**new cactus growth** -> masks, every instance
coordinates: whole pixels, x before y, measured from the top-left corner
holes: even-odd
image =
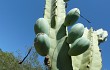
[[[49,55],[48,56],[50,63],[49,70],[101,70],[102,65],[101,62],[101,54],[98,47],[99,41],[105,40],[105,37],[106,39],[108,35],[106,31],[104,33],[102,30],[101,34],[99,31],[93,31],[92,27],[90,30],[86,28],[84,28],[84,25],[80,23],[76,23],[76,22],[80,16],[80,12],[78,8],[75,8],[69,11],[67,15],[66,16],[65,8],[66,2],[70,0],[45,0],[46,2],[44,12],[44,18],[39,18],[36,23],[34,27],[34,29],[36,36],[34,43],[36,50],[40,55],[45,56]],[[71,30],[69,31],[67,30],[67,26],[72,26]],[[103,36],[100,36],[101,35]],[[102,37],[104,38],[101,38]]]
[[[40,33],[36,36],[38,37],[34,39],[38,39],[36,40],[35,41],[34,45],[37,51],[40,55],[45,56],[49,53],[50,43],[49,38],[46,34],[42,33]]]
[[[73,8],[75,9],[70,10],[67,15],[64,22],[64,25],[67,26],[73,25],[78,19],[80,15],[80,12],[78,8]]]
[[[44,33],[49,34],[49,26],[48,21],[43,18],[39,18],[36,22],[35,26],[34,27],[35,34],[40,33]]]
[[[73,27],[72,27],[70,31],[67,39],[67,43],[71,44],[72,43],[78,38],[82,37],[82,36],[84,32],[84,25],[80,23],[75,24]]]
[[[72,44],[70,49],[68,53],[69,53],[70,56],[75,56],[79,55],[83,53],[89,48],[90,42],[87,38],[83,37],[79,38]]]

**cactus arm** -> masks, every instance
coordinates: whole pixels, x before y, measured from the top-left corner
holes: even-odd
[[[70,56],[75,56],[79,55],[83,53],[89,48],[90,42],[87,38],[83,37],[82,37],[80,38],[79,38],[72,44],[70,49],[68,53]]]
[[[91,43],[90,47],[87,52],[86,51],[83,55],[83,59],[82,64],[85,64],[80,67],[82,69],[89,70],[87,69],[92,70],[101,70],[102,64],[101,54],[100,51],[98,44],[98,38],[96,34],[94,32],[92,28],[91,28],[88,33],[88,37],[91,41]],[[87,57],[87,55],[88,55],[88,56]],[[85,62],[85,60],[86,60],[86,61]],[[87,60],[88,60],[88,61],[87,62]]]
[[[36,25],[35,23],[34,28],[35,34],[41,33],[45,33],[45,34],[49,35],[49,25],[47,20],[43,18],[39,18],[36,22]]]
[[[102,66],[102,60],[101,55],[101,51],[98,44],[98,39],[97,35],[93,32],[93,36],[92,45],[91,44],[93,54],[92,55],[92,60],[90,66],[90,70],[101,70]],[[98,60],[98,61],[97,62],[97,60]]]
[[[72,43],[78,38],[82,37],[82,36],[84,32],[84,25],[80,23],[78,23],[73,26],[72,27],[68,35],[67,42],[67,43],[71,44]]]
[[[50,42],[49,38],[46,34],[42,33],[38,33],[40,34],[37,34],[37,38],[35,38],[34,43],[35,48],[38,53],[43,56],[46,56],[49,52],[50,46]]]
[[[97,36],[94,32],[92,28],[90,30],[86,29],[85,30],[84,35],[83,36],[88,38],[91,42],[91,44],[88,50],[84,53],[78,56],[73,56],[72,58],[73,62],[73,66],[75,70],[80,70],[78,69],[83,70],[101,70],[102,65],[101,61],[102,63],[101,55],[100,51],[98,50],[100,50],[98,46],[98,41],[96,40],[98,40]],[[81,66],[78,66],[79,65]]]
[[[80,16],[80,10],[78,8],[74,8],[70,10],[65,18],[64,25],[66,26],[70,26],[74,24],[75,24],[75,23],[78,19]]]

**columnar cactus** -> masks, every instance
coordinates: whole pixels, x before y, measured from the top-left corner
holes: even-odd
[[[44,16],[43,18],[39,18],[36,22],[35,27],[34,25],[34,29],[36,36],[36,37],[34,41],[34,45],[36,49],[37,52],[42,56],[49,56],[50,64],[51,65],[50,70],[85,70],[100,70],[102,65],[101,62],[101,56],[100,51],[98,45],[99,38],[98,37],[97,32],[92,30],[92,27],[89,31],[86,27],[85,29],[84,26],[82,23],[79,23],[75,24],[78,19],[80,16],[80,10],[77,8],[75,8],[69,11],[67,15],[66,16],[65,8],[66,2],[70,0],[45,0],[46,4],[45,5],[44,12]],[[67,26],[72,26],[71,30],[68,33]]]
[[[91,42],[88,50],[82,54],[77,56],[72,56],[72,60],[73,64],[72,62],[73,68],[75,70],[101,70],[102,66],[101,51],[99,47],[98,46],[100,42],[101,44],[100,40],[101,38],[101,41],[104,41],[108,35],[107,31],[105,31],[101,29],[101,32],[100,29],[96,31],[95,30],[94,32],[92,27],[89,31],[86,27],[83,35],[83,37],[84,37],[88,38],[90,41]],[[98,36],[101,35],[100,37]]]

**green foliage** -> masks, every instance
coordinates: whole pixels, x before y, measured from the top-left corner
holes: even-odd
[[[23,63],[24,64],[18,64],[21,58],[22,58],[20,53],[16,58],[13,54],[14,53],[4,52],[1,50],[0,51],[0,70],[43,70],[42,66],[40,65],[37,58],[38,58],[38,55],[36,53],[32,52],[29,56]]]

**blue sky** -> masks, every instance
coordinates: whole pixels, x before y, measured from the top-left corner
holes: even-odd
[[[26,47],[29,47],[33,45],[33,41],[35,36],[34,31],[34,26],[35,22],[38,18],[43,17],[44,3],[45,0],[0,0],[0,47],[3,51],[7,51],[16,53],[16,52],[19,48],[23,54],[24,54]],[[78,8],[80,9],[82,15],[91,21],[93,23],[86,23],[88,22],[81,18],[79,18],[78,22],[80,22],[84,24],[85,26],[89,28],[92,27],[96,30],[102,28],[110,33],[110,0],[82,0],[84,1],[76,0],[70,0],[68,3],[68,5],[67,12],[73,8],[77,7]],[[100,45],[100,47],[102,50],[103,65],[103,69],[101,70],[107,69],[105,70],[110,70],[110,50],[110,44],[109,46],[110,41],[110,37],[108,35],[108,40]]]

